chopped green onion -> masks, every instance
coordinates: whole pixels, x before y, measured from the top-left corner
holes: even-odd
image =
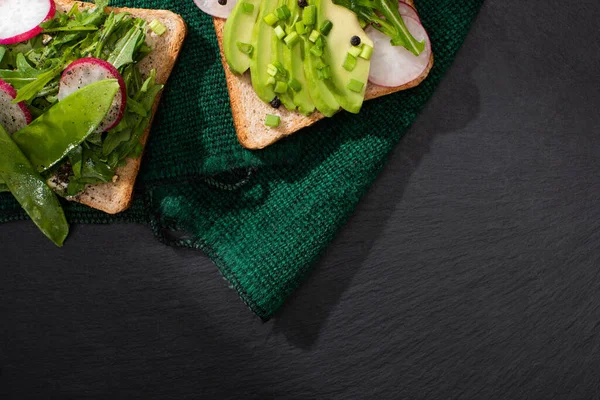
[[[284,93],[287,91],[288,87],[287,83],[280,81],[278,81],[275,86],[274,91],[276,93]]]
[[[316,21],[316,12],[317,10],[315,5],[310,5],[306,7],[305,7],[303,11],[302,20],[303,21],[305,25],[314,25]]]
[[[286,76],[287,74],[287,72],[285,68],[282,63],[278,61],[273,61],[272,64],[282,76]]]
[[[285,4],[277,9],[276,10],[276,14],[280,21],[281,20],[287,20],[291,15],[291,13],[289,9]]]
[[[357,46],[351,46],[349,50],[348,49],[348,53],[355,57],[357,57],[361,54],[362,48],[363,47]]]
[[[241,52],[250,56],[252,54],[254,47],[250,44],[245,43],[238,41],[237,40],[236,44],[238,48]]]
[[[325,44],[325,42],[323,36],[320,35],[317,39],[316,38],[315,45],[317,45],[319,47],[323,48]]]
[[[167,29],[159,20],[155,19],[149,23],[149,27],[156,35],[161,36],[165,33]]]
[[[309,36],[309,41],[313,43],[315,43],[317,39],[320,35],[321,34],[317,31],[315,30],[312,30],[311,34]]]
[[[353,71],[356,65],[357,61],[356,57],[352,56],[351,54],[347,54],[343,66],[344,70],[345,69],[348,71]]]
[[[355,92],[359,93],[363,90],[364,84],[364,83],[357,80],[353,78],[352,77],[346,87],[350,90]]]
[[[321,59],[323,58],[318,58],[315,64],[316,69],[321,69],[327,66],[329,64],[323,63],[325,62]]]
[[[276,82],[276,80],[274,76],[272,76],[268,78],[267,83],[269,85],[274,85]]]
[[[300,35],[305,34],[306,32],[306,28],[305,24],[301,21],[297,21],[295,25],[296,32]]]
[[[359,56],[362,58],[366,60],[370,60],[371,57],[373,52],[373,47],[370,46],[366,44],[364,44],[361,52]]]
[[[269,114],[267,114],[265,120],[265,125],[269,127],[278,127],[280,123],[280,117],[275,115]]]
[[[299,41],[300,37],[296,32],[292,32],[287,36],[285,37],[284,41],[289,48],[291,48]]]
[[[310,48],[310,53],[317,57],[321,57],[323,54],[323,50],[321,47],[314,45],[316,46],[312,46],[311,50]]]
[[[274,77],[276,76],[278,72],[278,68],[274,65],[272,64],[268,64],[267,68],[267,72],[270,76]]]
[[[263,19],[266,24],[270,26],[272,26],[280,19],[273,13],[268,13]]]
[[[296,92],[301,90],[302,88],[301,84],[300,83],[297,79],[293,78],[288,82],[288,85],[292,90],[296,91]]]
[[[254,4],[244,1],[241,6],[243,12],[248,14],[252,14],[254,10]]]
[[[332,78],[331,77],[331,71],[330,66],[325,66],[324,68],[320,69],[317,70],[317,78],[323,80]]]
[[[283,38],[286,34],[284,30],[281,26],[280,27],[279,25],[274,28],[274,31],[276,35],[279,39],[283,39]]]
[[[320,30],[321,34],[325,36],[327,36],[331,30],[333,26],[332,22],[328,20],[325,20],[321,25]]]

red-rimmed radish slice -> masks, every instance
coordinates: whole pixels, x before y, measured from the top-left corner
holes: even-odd
[[[90,84],[107,79],[117,79],[121,90],[116,94],[111,107],[103,121],[95,132],[104,132],[116,126],[120,121],[123,115],[126,105],[127,96],[125,83],[122,76],[113,65],[103,60],[95,58],[83,58],[75,61],[68,66],[64,71],[60,80],[58,98],[59,101],[76,91]]]
[[[227,18],[237,2],[237,0],[220,0],[221,4],[218,0],[194,0],[194,3],[204,12],[212,16],[225,19]]]
[[[371,59],[369,81],[377,85],[389,87],[395,87],[403,85],[419,77],[427,67],[430,61],[431,49],[430,41],[426,31],[418,21],[410,17],[402,16],[405,24],[412,35],[419,41],[425,40],[425,48],[418,57],[402,46],[392,46],[389,37],[370,26],[365,30],[369,38],[373,41],[374,49]]]
[[[0,45],[5,45],[17,43],[28,40],[36,36],[42,32],[42,28],[38,27],[41,23],[54,17],[56,10],[54,0],[0,0]]]
[[[13,101],[16,98],[17,94],[14,88],[6,82],[0,79],[0,125],[5,128],[8,133],[12,134],[23,128],[32,121],[32,117],[24,102],[14,104]]]
[[[411,6],[401,1],[399,3],[399,11],[402,16],[405,16],[413,18],[419,22],[420,24],[420,18],[416,10]]]

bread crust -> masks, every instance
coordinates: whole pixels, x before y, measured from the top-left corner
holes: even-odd
[[[160,84],[166,84],[179,55],[187,32],[187,27],[182,17],[170,11],[161,10],[123,8],[115,8],[107,7],[106,11],[127,12],[136,17],[150,21],[157,19],[167,27],[167,31],[161,37],[152,33],[147,36],[147,40],[153,49],[138,65],[143,76],[147,76],[152,68],[156,68],[156,82]],[[126,165],[116,168],[115,177],[112,182],[95,185],[88,185],[82,194],[68,198],[68,200],[75,201],[110,214],[115,214],[126,210],[131,205],[134,187],[141,163],[142,155],[136,159],[127,158]],[[55,0],[58,12],[67,12],[76,3],[81,7],[95,7],[90,3],[68,0]],[[154,117],[158,106],[162,92],[156,98],[152,108],[152,113],[149,125],[141,137],[140,142],[145,147]]]
[[[252,86],[249,71],[242,75],[238,75],[232,72],[227,64],[223,50],[223,31],[226,20],[219,18],[212,18],[221,52],[221,59],[225,72],[234,124],[239,142],[246,148],[254,150],[261,149],[314,123],[324,118],[317,110],[307,117],[295,111],[289,111],[282,107],[275,109],[258,98]],[[412,81],[397,87],[385,87],[376,85],[368,82],[365,94],[365,101],[418,86],[428,75],[433,65],[433,53],[431,55],[428,65],[421,75]],[[264,126],[264,117],[267,113],[280,116],[281,122],[277,128],[268,128]],[[407,1],[408,4],[414,7],[413,1]]]

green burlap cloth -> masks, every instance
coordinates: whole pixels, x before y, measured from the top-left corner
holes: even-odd
[[[428,79],[417,88],[367,102],[359,116],[343,113],[307,129],[263,151],[247,151],[238,144],[234,130],[224,76],[211,18],[199,11],[191,0],[121,0],[110,3],[116,6],[169,9],[183,16],[189,26],[189,33],[179,61],[167,85],[153,126],[132,208],[119,216],[109,216],[76,204],[65,205],[70,221],[76,223],[136,222],[149,224],[157,236],[167,244],[201,249],[210,257],[248,306],[263,319],[269,318],[301,282],[313,264],[347,219],[384,164],[388,155],[406,131],[433,92],[460,47],[483,0],[416,0],[423,23],[430,35],[435,56],[435,65]],[[0,195],[0,223],[27,217],[8,193]]]

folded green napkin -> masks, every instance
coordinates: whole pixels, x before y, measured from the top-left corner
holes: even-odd
[[[117,216],[110,216],[70,202],[66,208],[70,221],[76,223],[136,222],[149,224],[158,238],[170,245],[200,249],[208,255],[250,308],[263,319],[268,319],[301,282],[313,264],[350,215],[383,166],[388,156],[429,98],[460,47],[483,0],[417,0],[417,7],[433,44],[435,65],[426,81],[414,89],[366,102],[359,116],[342,112],[262,151],[247,151],[238,144],[233,126],[223,71],[211,18],[200,11],[191,0],[115,0],[110,5],[169,9],[182,15],[188,24],[189,34],[178,63],[167,85],[153,127],[131,209]],[[0,222],[27,218],[10,194],[3,192],[0,196]]]

